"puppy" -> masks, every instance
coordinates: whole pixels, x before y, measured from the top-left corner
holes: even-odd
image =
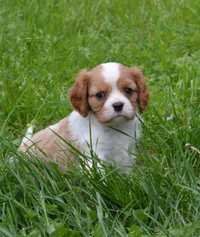
[[[69,97],[75,110],[69,115],[54,125],[50,126],[27,138],[24,138],[20,146],[20,151],[34,153],[46,159],[57,163],[62,168],[77,161],[70,150],[69,142],[86,154],[90,154],[91,146],[98,158],[118,167],[122,171],[128,173],[134,163],[134,155],[136,143],[141,133],[141,126],[140,121],[137,115],[137,110],[142,113],[147,107],[149,95],[143,74],[138,68],[129,68],[121,64],[109,62],[101,64],[90,70],[82,70],[79,74],[74,84],[69,93]]]

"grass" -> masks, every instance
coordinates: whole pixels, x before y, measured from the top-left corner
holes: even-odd
[[[200,51],[199,47],[200,37],[200,4],[198,0],[189,1],[183,0],[154,1],[124,0],[109,1],[105,0],[95,1],[47,0],[39,1],[12,0],[6,1],[0,0],[0,125],[0,236],[13,237],[74,236],[116,237],[157,237],[170,236],[181,237],[200,236],[200,158],[199,153],[185,146],[188,142],[199,150],[200,146]],[[71,111],[66,92],[74,79],[74,75],[82,68],[88,68],[105,61],[116,61],[129,65],[139,65],[149,78],[148,83],[152,94],[148,112],[144,114],[144,136],[138,150],[138,162],[130,176],[126,177],[107,167],[103,173],[95,169],[89,174],[86,169],[61,173],[55,165],[46,166],[39,161],[28,160],[15,152],[28,123],[34,120],[39,129],[62,118]],[[6,157],[16,155],[17,163],[9,163]]]

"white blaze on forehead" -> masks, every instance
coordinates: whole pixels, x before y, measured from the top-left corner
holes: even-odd
[[[120,74],[119,65],[118,63],[114,63],[110,62],[110,63],[101,64],[102,68],[102,74],[104,78],[105,81],[113,85],[113,86],[117,84],[116,83],[119,78]]]
[[[102,75],[105,81],[111,85],[112,86],[112,90],[109,94],[107,99],[104,105],[104,107],[107,111],[107,114],[110,114],[111,118],[115,113],[115,112],[113,109],[113,104],[116,102],[120,102],[124,103],[123,113],[129,113],[133,111],[133,109],[130,102],[126,96],[121,92],[117,86],[117,82],[120,77],[120,64],[116,63],[106,63],[101,65],[102,67]]]

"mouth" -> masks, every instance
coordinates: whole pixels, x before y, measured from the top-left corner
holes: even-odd
[[[105,124],[116,123],[118,124],[126,122],[131,120],[134,119],[135,115],[135,112],[133,111],[127,112],[123,111],[112,113],[113,114],[108,113],[108,115],[104,110],[102,114],[102,112],[98,113],[95,113],[95,115],[98,121],[101,123]]]
[[[120,120],[121,122],[122,118],[124,120],[128,120],[128,117],[123,114],[118,114],[114,115],[111,119],[111,121],[116,121]]]
[[[134,117],[135,116],[128,116],[124,114],[120,113],[117,114],[113,116],[111,117],[113,118],[111,118],[105,122],[105,123],[109,125],[113,123],[118,123],[116,124],[122,123],[126,121],[132,120]]]
[[[127,116],[121,113],[117,113],[117,114],[113,116],[113,118],[122,117],[127,117]]]
[[[133,119],[134,116],[129,114],[126,114],[122,112],[123,113],[117,113],[114,115],[113,115],[111,119],[119,118],[123,118],[129,120]]]

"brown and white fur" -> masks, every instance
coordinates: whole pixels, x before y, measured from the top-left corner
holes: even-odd
[[[84,70],[80,72],[74,84],[69,93],[70,100],[75,110],[71,114],[54,125],[50,126],[27,138],[24,138],[19,149],[24,152],[30,151],[44,156],[49,160],[57,162],[61,167],[65,167],[68,163],[73,162],[75,158],[71,154],[69,148],[63,139],[71,142],[83,152],[89,153],[89,148],[88,144],[92,141],[92,148],[99,158],[115,165],[122,171],[127,172],[130,170],[134,162],[134,156],[130,153],[134,153],[136,143],[141,133],[141,125],[136,112],[138,107],[141,113],[147,108],[149,94],[147,88],[143,74],[138,68],[130,68],[118,63],[106,63],[101,64],[90,70]]]

